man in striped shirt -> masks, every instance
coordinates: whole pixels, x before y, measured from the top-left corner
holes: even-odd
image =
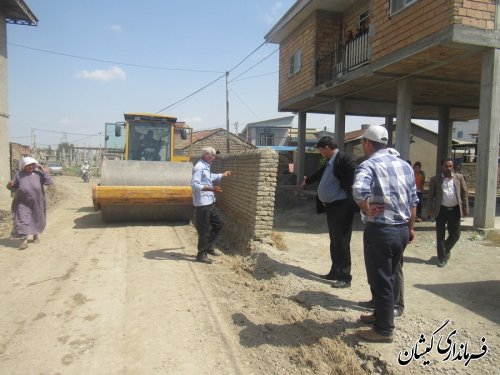
[[[414,226],[418,201],[414,175],[412,168],[406,161],[398,158],[399,154],[396,150],[387,147],[388,135],[387,130],[382,126],[370,126],[363,135],[363,150],[368,159],[357,167],[353,188],[353,196],[361,210],[362,220],[365,224],[364,237],[364,254],[366,271],[374,303],[374,313],[370,315],[361,315],[360,320],[364,323],[373,325],[372,329],[358,331],[358,336],[366,341],[381,342],[392,342],[394,326],[394,286],[395,273],[397,266],[401,260],[405,246],[414,239]]]

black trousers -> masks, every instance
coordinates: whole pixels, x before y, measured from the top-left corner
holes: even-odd
[[[380,225],[367,222],[364,233],[364,257],[368,280],[375,305],[374,308],[374,313],[376,320],[374,327],[375,331],[382,335],[391,336],[394,330],[395,280],[395,276],[396,270],[400,264],[403,253],[409,241],[409,230],[407,224],[399,225]]]
[[[422,213],[422,207],[423,193],[421,192],[417,192],[417,196],[419,201],[417,205],[416,213],[417,217],[420,217],[421,219]]]
[[[331,276],[335,276],[337,280],[349,282],[352,280],[351,271],[351,261],[350,244],[352,232],[353,217],[354,217],[353,203],[351,199],[345,199],[326,204],[326,208],[327,222],[329,231],[330,243],[330,254],[332,262],[331,269],[329,273]]]
[[[218,235],[224,224],[214,203],[209,205],[195,207],[195,225],[198,235],[198,253],[199,255],[213,248]]]
[[[436,218],[436,233],[437,255],[439,260],[442,261],[446,260],[449,256],[451,250],[460,237],[460,224],[461,218],[459,205],[450,208],[448,207],[441,206],[438,216]],[[448,237],[445,239],[446,226],[448,230]]]

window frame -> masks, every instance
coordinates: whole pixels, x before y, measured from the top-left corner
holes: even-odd
[[[292,56],[289,57],[288,64],[288,76],[290,77],[296,74],[300,71],[301,67],[301,50],[300,48],[296,50],[295,51]]]
[[[418,1],[419,0],[390,0],[389,13],[390,16],[393,16],[412,5]],[[394,10],[393,8],[395,7],[395,3],[400,1],[402,3],[399,9]]]

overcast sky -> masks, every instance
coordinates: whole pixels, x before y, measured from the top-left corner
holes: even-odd
[[[169,0],[84,0],[25,0],[40,22],[37,27],[8,24],[9,121],[11,141],[30,145],[33,128],[38,145],[55,147],[63,139],[80,146],[103,144],[102,134],[106,122],[123,121],[123,113],[136,112],[160,113],[177,117],[197,130],[226,127],[226,95],[225,72],[229,71],[230,130],[234,132],[238,122],[240,132],[247,123],[291,115],[278,112],[278,45],[264,45],[252,54],[264,41],[264,36],[293,4],[296,0],[218,0],[214,1],[198,0],[175,1]],[[334,116],[308,115],[308,128],[334,130]],[[371,118],[347,118],[347,131],[358,129],[361,123],[380,124],[384,119]],[[250,55],[241,65],[237,65]]]

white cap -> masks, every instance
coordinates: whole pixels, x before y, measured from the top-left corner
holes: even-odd
[[[369,127],[368,128],[365,132],[362,137],[371,141],[383,144],[387,144],[388,142],[388,134],[387,129],[383,126],[378,125],[374,125]]]

